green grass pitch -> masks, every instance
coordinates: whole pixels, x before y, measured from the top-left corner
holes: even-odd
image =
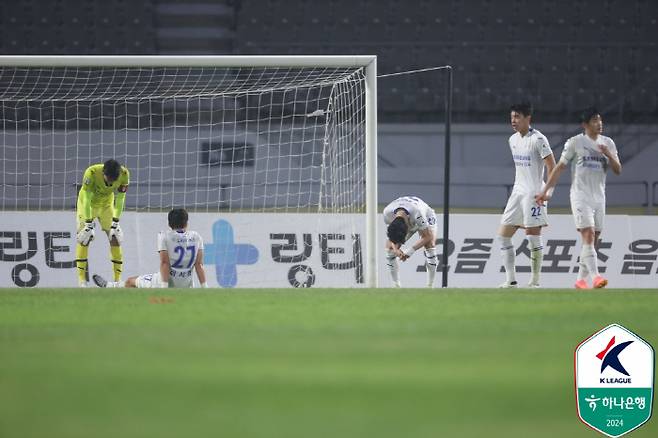
[[[43,289],[39,290],[0,289],[0,436],[25,438],[166,437],[457,437],[591,437],[598,436],[578,420],[574,398],[573,353],[577,343],[609,323],[620,323],[658,347],[658,290],[605,290],[599,291],[541,290],[498,291],[477,289],[427,290],[168,290],[164,291]],[[658,437],[658,422],[651,420],[631,435],[638,437]]]

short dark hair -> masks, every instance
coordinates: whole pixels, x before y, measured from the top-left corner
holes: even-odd
[[[119,178],[121,170],[121,164],[117,161],[113,159],[109,159],[104,163],[103,170],[103,174],[111,181],[115,181]]]
[[[400,244],[404,243],[407,233],[408,227],[404,218],[400,217],[396,217],[389,225],[387,229],[387,234],[388,238],[392,243],[396,244]]]
[[[522,114],[526,117],[532,115],[533,109],[532,105],[531,103],[527,101],[523,101],[523,102],[512,104],[510,107],[510,112],[516,112]]]
[[[168,223],[170,228],[175,229],[181,229],[186,227],[188,222],[188,212],[183,208],[173,208],[168,214]]]
[[[600,115],[600,113],[597,108],[596,108],[592,106],[585,109],[581,112],[580,117],[580,122],[583,123],[589,123],[591,119],[598,115]]]

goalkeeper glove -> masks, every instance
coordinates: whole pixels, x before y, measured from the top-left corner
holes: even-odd
[[[76,237],[78,242],[79,243],[84,246],[88,246],[91,241],[93,240],[94,236],[94,225],[93,219],[85,222],[85,226],[78,232]]]
[[[109,236],[110,240],[114,237],[121,246],[123,239],[123,233],[121,228],[119,224],[119,219],[117,218],[113,218],[112,221],[111,227],[109,232]]]

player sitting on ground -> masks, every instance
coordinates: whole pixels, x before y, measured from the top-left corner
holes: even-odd
[[[155,273],[131,277],[124,281],[108,282],[99,275],[93,275],[93,281],[100,287],[120,287],[159,288],[173,287],[180,288],[193,288],[192,270],[195,270],[202,289],[207,287],[205,271],[203,265],[203,254],[204,248],[202,239],[198,232],[187,230],[188,220],[188,214],[186,209],[172,209],[168,215],[168,223],[171,230],[161,231],[158,235],[158,250],[160,257],[160,271]],[[175,259],[171,264],[170,255]]]
[[[435,245],[436,239],[436,215],[432,208],[418,197],[406,196],[395,200],[385,207],[383,214],[385,223],[387,227],[386,260],[388,269],[395,287],[401,287],[397,258],[405,262],[417,249],[425,248],[427,275],[427,287],[433,287],[437,266],[437,258]],[[417,231],[421,238],[412,245],[404,245]]]

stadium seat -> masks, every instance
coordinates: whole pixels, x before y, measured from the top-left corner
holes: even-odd
[[[565,107],[585,100],[584,96],[595,96],[599,101],[620,100],[627,92],[630,105],[644,109],[655,107],[655,95],[635,92],[652,76],[658,76],[658,49],[655,44],[658,27],[658,2],[651,0],[624,2],[616,0],[587,1],[566,6],[559,0],[536,2],[529,0],[448,0],[441,2],[421,0],[411,4],[402,0],[340,0],[287,2],[283,0],[242,0],[236,9],[234,51],[241,54],[287,53],[294,54],[318,54],[377,53],[380,73],[451,63],[455,74],[455,105],[459,110],[495,113],[513,96],[529,93],[536,96],[545,111],[553,111],[557,118]],[[34,0],[4,2],[2,8],[1,44],[4,53],[157,53],[155,4],[154,0],[106,2],[75,0],[53,2],[52,13],[44,14]],[[380,102],[387,102],[389,92],[394,93],[389,101],[430,109],[437,99],[435,91],[423,86],[386,86],[380,94]]]
[[[638,42],[639,33],[637,30],[640,24],[640,13],[637,2],[628,2],[612,1],[607,3],[605,10],[607,14],[607,26],[605,26],[605,31],[601,33],[605,40],[616,43],[629,43]]]
[[[658,106],[657,108],[658,101],[657,92],[655,88],[642,87],[631,94],[630,99],[630,109],[633,113],[637,113],[641,115],[653,114],[655,115],[658,111]]]

